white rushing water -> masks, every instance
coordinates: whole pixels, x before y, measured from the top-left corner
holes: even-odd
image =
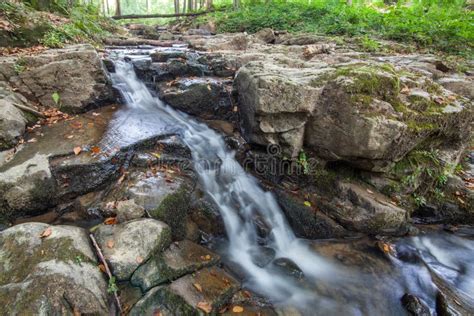
[[[144,114],[148,119],[152,116],[173,126],[180,134],[183,140],[192,151],[194,167],[200,181],[208,195],[218,207],[224,222],[229,242],[229,258],[245,270],[252,288],[277,301],[283,300],[288,304],[300,306],[309,300],[314,300],[314,293],[302,289],[289,277],[259,266],[254,263],[253,256],[260,254],[257,230],[254,220],[257,213],[270,230],[266,246],[273,248],[277,258],[282,257],[296,262],[305,275],[320,278],[335,278],[335,273],[329,263],[309,250],[307,245],[295,237],[273,195],[263,190],[252,176],[246,173],[234,157],[234,152],[228,150],[223,137],[205,125],[187,115],[168,106],[152,95],[144,83],[138,79],[130,63],[119,60],[116,63],[116,71],[112,76],[113,83],[123,94],[128,110],[134,109]],[[123,124],[131,123],[124,120]],[[140,130],[140,124],[136,127]]]
[[[131,64],[118,57],[115,63],[116,72],[111,74],[114,85],[123,95],[126,105],[110,124],[110,128],[103,141],[107,144],[107,138],[129,144],[154,135],[172,132],[177,133],[191,150],[195,171],[204,190],[219,209],[225,225],[228,241],[225,255],[245,273],[246,286],[268,298],[276,305],[295,307],[302,315],[321,315],[325,314],[356,315],[395,315],[406,314],[399,302],[401,296],[407,292],[415,294],[424,299],[434,311],[436,288],[431,281],[429,269],[449,278],[447,282],[459,288],[470,301],[473,288],[474,273],[470,267],[474,251],[472,240],[449,237],[424,237],[405,240],[400,242],[423,258],[427,265],[411,264],[393,258],[390,270],[381,272],[379,278],[364,271],[365,266],[352,269],[318,255],[306,242],[295,237],[284,216],[274,196],[260,187],[256,179],[247,173],[236,160],[233,152],[228,149],[222,136],[193,118],[164,104],[159,98],[154,97],[143,82],[138,79]],[[257,265],[258,257],[262,255],[262,241],[276,253],[275,258],[287,258],[297,264],[304,274],[304,281],[298,280],[279,270],[270,264],[264,267]],[[259,236],[255,218],[264,221],[269,231],[267,238]],[[454,257],[451,253],[453,245],[458,251]],[[377,262],[367,261],[368,267]]]

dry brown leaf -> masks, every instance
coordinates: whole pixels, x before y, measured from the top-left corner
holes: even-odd
[[[110,218],[106,218],[104,221],[104,224],[107,225],[113,225],[117,224],[117,218],[115,217],[108,217]]]
[[[75,155],[79,155],[79,154],[82,150],[83,149],[79,146],[76,147],[75,146],[73,150]]]
[[[202,301],[198,303],[196,307],[207,313],[210,313],[212,311],[212,307],[208,302]]]
[[[202,292],[202,286],[200,284],[196,283],[193,284],[193,285],[196,289],[198,292]]]
[[[102,271],[104,273],[106,273],[106,269],[104,264],[99,264],[98,266],[101,272]]]
[[[37,142],[37,139],[36,138],[32,138],[27,141],[29,143],[33,143]]]
[[[140,256],[137,256],[136,258],[136,262],[140,264],[145,260]]]
[[[163,315],[160,310],[156,310],[153,312],[153,316],[162,316]]]
[[[232,310],[233,313],[242,313],[244,310],[245,309],[241,306],[237,305],[233,307]]]
[[[108,248],[113,248],[114,246],[114,241],[112,240],[108,240],[106,245],[107,245]]]
[[[45,238],[51,235],[52,231],[52,229],[53,228],[49,227],[47,228],[42,232],[40,236],[41,238]]]

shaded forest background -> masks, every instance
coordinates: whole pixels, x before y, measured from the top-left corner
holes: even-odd
[[[130,23],[142,23],[150,25],[162,25],[190,17],[178,17],[131,20],[127,19],[113,21],[111,17],[130,15],[177,14],[206,12],[210,13],[192,17],[192,23],[197,26],[210,21],[216,25],[217,32],[244,32],[253,33],[263,28],[269,28],[294,32],[307,32],[330,36],[361,37],[368,49],[376,50],[378,46],[376,39],[392,40],[413,45],[421,49],[459,55],[472,58],[474,49],[474,0],[285,0],[91,0],[8,0],[0,3],[0,32],[0,40],[6,41],[9,37],[17,40],[9,42],[18,45],[28,45],[36,42],[52,47],[59,47],[66,42],[91,41],[97,43],[103,38],[116,31],[118,25]],[[44,19],[44,11],[58,16],[56,20],[49,18]],[[30,36],[26,30],[34,23],[34,36]]]

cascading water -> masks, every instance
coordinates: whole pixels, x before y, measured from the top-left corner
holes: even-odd
[[[297,238],[289,227],[278,204],[272,194],[264,191],[253,177],[246,173],[236,160],[232,151],[228,150],[223,137],[211,129],[187,115],[173,109],[151,94],[145,84],[138,79],[132,65],[119,56],[115,62],[115,73],[110,74],[114,85],[121,93],[125,101],[126,105],[111,123],[109,130],[102,141],[101,148],[111,146],[119,140],[123,146],[160,133],[168,132],[178,134],[191,150],[195,170],[206,193],[219,209],[225,225],[228,241],[226,254],[229,260],[239,265],[246,275],[246,286],[270,299],[275,305],[294,306],[304,315],[324,314],[328,312],[348,315],[377,314],[397,315],[405,313],[398,301],[407,290],[421,297],[433,308],[434,302],[435,288],[426,267],[406,265],[396,259],[392,259],[395,272],[390,275],[373,280],[362,272],[350,269],[317,254],[308,242]],[[264,220],[270,232],[264,241],[264,246],[273,249],[276,258],[287,258],[296,263],[305,275],[304,281],[295,279],[270,265],[262,267],[256,263],[262,249],[262,240],[258,233],[255,219],[256,215]],[[378,294],[372,288],[381,289]]]
[[[229,241],[229,258],[247,272],[252,287],[267,296],[279,300],[284,300],[291,304],[300,305],[306,301],[314,298],[312,294],[300,288],[287,276],[275,274],[272,270],[262,268],[255,264],[253,258],[258,252],[260,247],[254,218],[257,213],[264,219],[270,231],[266,246],[273,248],[277,257],[288,258],[297,263],[305,275],[319,277],[331,274],[332,266],[322,258],[309,251],[308,247],[294,236],[286,221],[278,204],[272,194],[261,189],[254,178],[245,172],[234,157],[234,153],[228,150],[223,137],[205,125],[184,114],[166,105],[160,100],[152,95],[143,82],[139,81],[130,63],[120,60],[116,64],[116,72],[112,74],[113,83],[121,92],[125,100],[130,115],[124,116],[123,122],[115,122],[115,124],[130,124],[129,119],[136,120],[134,113],[142,113],[141,118],[146,117],[146,122],[142,120],[136,125],[139,130],[142,124],[156,118],[157,127],[165,122],[181,135],[182,139],[191,150],[193,158],[194,168],[207,194],[218,207],[222,216]],[[124,133],[123,137],[133,138],[133,129]]]

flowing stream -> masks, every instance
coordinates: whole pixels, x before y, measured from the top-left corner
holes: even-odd
[[[296,238],[288,224],[277,202],[272,194],[264,191],[253,177],[245,172],[234,157],[234,153],[228,149],[222,136],[191,117],[168,106],[150,92],[144,83],[138,79],[131,64],[119,56],[115,61],[116,72],[111,74],[114,85],[124,97],[126,106],[112,124],[107,137],[119,138],[124,142],[132,142],[165,130],[177,133],[191,150],[195,170],[206,193],[219,209],[225,225],[228,241],[226,247],[227,258],[245,272],[245,285],[269,299],[276,305],[294,306],[304,315],[323,314],[327,312],[350,315],[377,314],[377,306],[381,305],[388,314],[404,314],[400,304],[395,304],[407,289],[425,299],[430,305],[434,306],[435,287],[431,281],[427,267],[411,267],[393,258],[395,269],[403,270],[402,277],[392,275],[373,281],[362,271],[357,271],[343,266],[317,253],[317,247],[313,243]],[[304,281],[296,279],[270,265],[262,267],[256,263],[263,252],[263,247],[273,249],[276,258],[286,258],[296,263],[304,275]],[[257,215],[264,220],[270,232],[263,242],[258,233],[255,219]],[[406,247],[425,247],[426,252],[435,248],[434,244],[422,239],[415,239],[406,243]],[[469,280],[461,282],[464,291],[473,291],[472,264],[469,271]],[[443,266],[454,264],[438,249],[437,256],[444,258]],[[463,249],[470,252],[471,259],[474,252],[473,244],[466,244]],[[371,287],[382,289],[379,295],[372,293]],[[368,291],[361,289],[369,287]]]

